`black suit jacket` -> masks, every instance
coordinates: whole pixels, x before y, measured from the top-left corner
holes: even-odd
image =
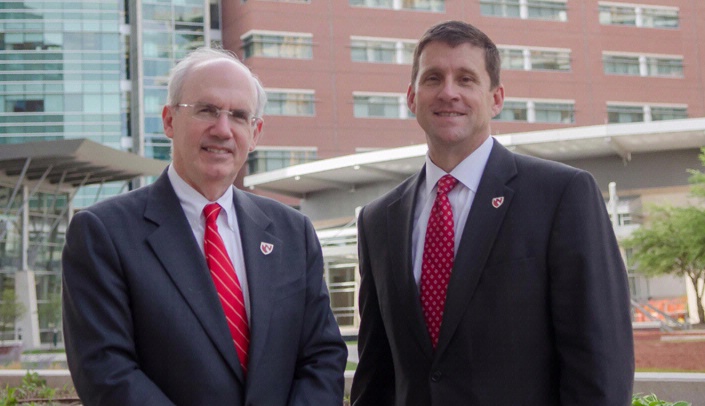
[[[329,306],[329,299],[322,273],[323,265],[320,247],[311,223],[299,213],[274,201],[235,190],[234,199],[241,235],[251,303],[251,338],[248,375],[244,377],[207,265],[165,172],[154,184],[100,203],[76,214],[69,225],[63,257],[63,277],[64,328],[68,364],[78,393],[85,405],[301,405],[306,404],[333,405],[342,403],[344,370],[347,351]],[[260,247],[261,242],[273,244],[272,252],[265,256]]]
[[[512,153],[495,142],[476,194],[458,250],[450,281],[438,345],[434,353],[425,325],[411,263],[411,239],[415,197],[424,175],[424,170],[363,209],[358,218],[361,283],[360,298],[359,364],[353,381],[352,398],[355,406],[464,405],[606,405],[622,406],[630,404],[634,367],[633,348],[627,276],[601,194],[591,174],[564,165]],[[502,197],[502,204],[494,208],[492,199]]]

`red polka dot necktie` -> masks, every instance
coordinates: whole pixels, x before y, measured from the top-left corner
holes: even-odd
[[[423,311],[433,348],[437,346],[445,304],[448,285],[454,261],[454,224],[452,208],[447,195],[459,181],[450,175],[445,175],[438,181],[436,198],[432,207],[427,227],[424,245],[421,279],[421,302]]]
[[[216,221],[222,207],[216,203],[212,203],[205,206],[203,212],[206,219],[206,224],[204,238],[204,250],[208,266],[226,317],[227,322],[243,371],[247,373],[249,341],[250,337],[248,323],[242,290],[233,265],[218,230]]]

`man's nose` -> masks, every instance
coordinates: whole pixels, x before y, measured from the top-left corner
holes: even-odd
[[[225,136],[229,136],[231,131],[231,127],[230,122],[229,115],[221,112],[216,119],[213,125],[214,130],[217,135]]]
[[[441,88],[438,96],[444,100],[452,100],[458,98],[459,96],[458,88],[455,83],[451,80],[445,80]]]

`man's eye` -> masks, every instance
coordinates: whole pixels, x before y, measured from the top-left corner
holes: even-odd
[[[198,114],[208,115],[212,116],[217,117],[218,113],[218,109],[213,106],[207,105],[203,105],[205,106],[199,106],[197,110]]]
[[[231,116],[234,120],[241,121],[247,121],[248,117],[248,116],[246,113],[238,111],[231,111]]]

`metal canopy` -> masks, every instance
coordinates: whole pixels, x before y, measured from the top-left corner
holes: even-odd
[[[495,136],[496,140],[508,148],[520,153],[558,161],[611,156],[629,163],[633,154],[671,150],[696,149],[705,146],[705,118],[695,118],[644,123],[615,124],[530,132]],[[301,198],[310,193],[333,189],[352,190],[358,187],[388,180],[400,181],[418,171],[424,163],[427,148],[425,144],[395,148],[351,155],[308,163],[248,176],[244,180],[244,186]]]
[[[63,191],[69,191],[80,186],[118,181],[126,181],[142,176],[157,176],[165,169],[167,162],[143,157],[130,153],[114,149],[86,139],[71,139],[67,140],[32,142],[0,146],[0,181],[15,183],[18,179],[27,185],[36,184],[40,189],[56,191],[57,185]]]

